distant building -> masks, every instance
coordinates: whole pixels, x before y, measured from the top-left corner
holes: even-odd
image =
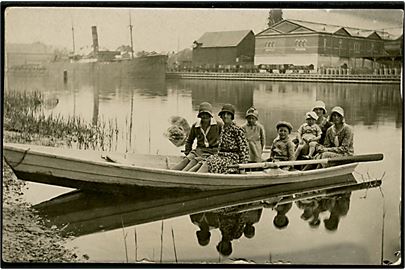
[[[335,68],[340,67],[354,69],[370,69],[377,68],[381,59],[390,58],[393,66],[401,65],[402,53],[403,44],[402,37],[387,36],[387,32],[361,29],[318,23],[309,22],[297,20],[283,20],[256,35],[255,57],[254,61],[255,65],[265,64],[266,65],[284,65],[307,66],[312,65],[315,70],[328,67]]]
[[[255,40],[254,33],[250,30],[242,30],[240,31],[207,32],[206,31],[198,40],[193,42],[192,61],[193,66],[238,65],[253,64],[255,48]]]
[[[54,49],[51,47],[39,42],[29,44],[5,43],[5,63],[6,67],[9,67],[25,65],[42,65],[51,62],[55,57]]]

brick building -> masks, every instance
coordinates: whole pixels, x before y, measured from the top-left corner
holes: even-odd
[[[382,63],[378,60],[385,58],[393,59],[392,64],[394,66],[401,63],[394,60],[402,57],[402,36],[398,37],[388,36],[386,32],[354,28],[295,20],[283,20],[256,35],[255,52],[255,57],[254,61],[255,65],[265,64],[268,65],[284,65],[307,66],[312,65],[314,70],[325,68],[337,68],[341,67],[356,70],[367,69],[372,70],[379,67]],[[387,43],[391,45],[391,51],[387,51]]]

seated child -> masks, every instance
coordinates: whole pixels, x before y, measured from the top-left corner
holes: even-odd
[[[262,152],[265,146],[265,131],[263,126],[258,121],[258,111],[252,106],[246,113],[246,117],[247,123],[242,126],[245,133],[249,148],[249,162],[261,162]]]
[[[315,123],[318,118],[317,114],[314,111],[306,113],[306,122],[299,127],[298,132],[298,136],[299,144],[295,152],[295,160],[301,155],[301,152],[306,144],[309,148],[309,155],[302,157],[306,159],[311,159],[316,149],[317,144],[321,137],[322,131],[319,126]]]
[[[295,146],[289,137],[289,135],[293,128],[291,124],[287,122],[281,121],[276,124],[276,127],[278,135],[273,141],[271,146],[270,161],[291,161],[295,160],[294,151]],[[288,167],[284,168],[285,169],[290,169]]]

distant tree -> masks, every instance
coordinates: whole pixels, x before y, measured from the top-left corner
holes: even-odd
[[[143,51],[138,51],[136,54],[137,57],[147,56],[151,56],[159,54],[158,53],[154,51],[150,52],[149,52],[142,50]]]
[[[270,9],[268,19],[268,24],[267,22],[268,27],[269,27],[274,24],[282,20],[283,20],[283,13],[281,9]]]
[[[119,46],[116,50],[117,51],[129,53],[131,52],[131,47],[128,45],[123,45]]]

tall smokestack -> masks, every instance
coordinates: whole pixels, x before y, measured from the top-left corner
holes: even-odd
[[[96,55],[98,52],[99,48],[98,41],[97,28],[96,26],[92,26],[92,31],[93,47],[93,51]]]

